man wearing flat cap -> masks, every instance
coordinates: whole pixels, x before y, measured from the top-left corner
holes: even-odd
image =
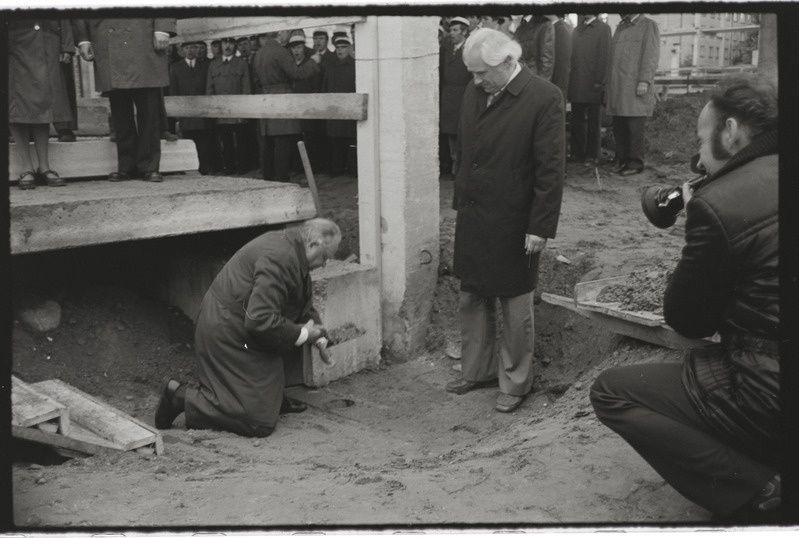
[[[345,35],[338,35],[334,34],[333,43],[336,49],[336,60],[327,67],[323,74],[322,91],[326,93],[355,93],[355,63],[352,57],[352,41]],[[327,120],[327,133],[330,146],[330,169],[331,175],[341,175],[349,171],[352,175],[358,172],[354,169],[347,170],[347,152],[349,147],[355,144],[356,136],[356,120]]]
[[[261,92],[265,94],[280,94],[293,93],[292,86],[293,81],[307,78],[319,72],[319,55],[312,55],[311,61],[297,66],[291,53],[278,42],[278,32],[267,33],[267,38],[253,59],[253,75]],[[300,121],[296,119],[260,119],[259,136],[263,137],[262,170],[264,180],[290,182],[289,169],[292,137],[301,133]]]
[[[183,59],[170,65],[169,74],[169,95],[178,96],[205,95],[209,63],[201,60],[197,57],[200,47],[198,42],[187,42],[182,45]],[[208,127],[209,120],[205,118],[187,117],[178,118],[182,137],[194,141],[199,159],[199,172],[204,175],[209,173],[211,164],[209,158],[210,134]]]
[[[465,65],[462,58],[463,45],[468,35],[469,21],[465,18],[456,16],[449,21],[449,39],[444,40],[439,56],[440,62],[439,70],[440,74],[440,108],[439,127],[440,133],[446,137],[448,150],[452,164],[451,171],[453,175],[456,168],[456,152],[457,130],[461,104],[465,89],[472,77]]]
[[[247,63],[244,59],[235,56],[236,42],[233,37],[226,37],[221,40],[221,56],[213,60],[209,66],[206,89],[206,95],[246,95],[251,94],[251,82],[249,70]],[[246,144],[243,139],[245,135],[242,128],[246,121],[240,118],[217,118],[216,123],[221,149],[223,171],[230,174],[237,173],[242,174],[246,172],[246,158],[243,154]]]

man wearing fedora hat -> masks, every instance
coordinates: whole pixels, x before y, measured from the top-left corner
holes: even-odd
[[[312,61],[297,65],[291,53],[278,42],[278,32],[267,33],[267,37],[253,59],[253,76],[261,92],[265,94],[278,94],[293,93],[292,82],[310,77],[319,71],[320,58],[317,53],[310,57]],[[262,169],[264,180],[288,182],[292,137],[301,133],[300,121],[296,119],[262,119],[259,123],[259,136],[263,138]],[[304,47],[305,39],[300,36]]]
[[[326,93],[355,93],[355,64],[352,54],[352,42],[348,36],[334,33],[333,43],[336,49],[336,61],[327,66],[323,74],[322,90]],[[352,120],[327,120],[327,133],[330,146],[330,170],[332,175],[340,175],[346,172],[357,173],[354,169],[347,170],[347,152],[349,147],[355,144],[356,134],[356,122]]]
[[[466,18],[456,16],[449,21],[449,39],[445,40],[439,55],[440,61],[440,108],[439,127],[440,133],[446,137],[448,150],[452,164],[450,171],[454,174],[456,167],[456,147],[458,120],[460,116],[461,103],[465,89],[472,78],[465,65],[462,58],[463,45],[468,35],[469,22]]]

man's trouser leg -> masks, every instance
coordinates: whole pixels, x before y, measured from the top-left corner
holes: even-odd
[[[644,164],[645,146],[645,129],[647,117],[642,116],[640,117],[633,117],[627,118],[629,137],[629,166],[637,168],[643,168]]]
[[[585,146],[585,157],[596,159],[600,157],[601,137],[601,105],[598,103],[590,103],[585,105],[587,114],[587,124]]]
[[[209,173],[211,167],[209,158],[211,153],[210,148],[210,135],[208,129],[197,129],[193,130],[183,131],[182,135],[184,138],[191,139],[195,144],[199,162],[199,172],[204,175]]]
[[[576,159],[583,159],[587,157],[586,148],[586,116],[588,104],[572,102],[571,111],[570,155]]]
[[[620,166],[628,164],[630,159],[629,144],[630,142],[629,127],[627,122],[628,118],[619,116],[612,116],[613,128],[616,150],[616,156],[618,163]]]
[[[600,374],[591,389],[591,400],[598,419],[628,442],[674,489],[691,501],[720,516],[728,516],[755,496],[776,473],[775,469],[754,460],[727,445],[714,436],[704,419],[695,409],[685,393],[682,381],[682,363],[659,363],[613,368]]]
[[[498,375],[500,392],[516,396],[523,396],[529,393],[532,387],[534,358],[534,327],[533,292],[513,297],[500,299],[503,320],[501,344],[499,351],[499,362]]]
[[[450,157],[452,162],[450,172],[454,175],[456,173],[458,165],[457,156],[457,134],[447,134],[447,139]]]
[[[131,90],[136,108],[136,125],[138,129],[138,137],[136,151],[137,170],[142,173],[159,172],[161,151],[160,132],[160,110],[163,100],[161,89],[156,87]]]
[[[138,143],[138,136],[134,116],[134,108],[132,90],[112,90],[107,92],[111,113],[110,119],[116,139],[117,153],[117,171],[133,176],[137,174],[136,165],[136,150]]]
[[[462,353],[462,375],[465,380],[478,382],[491,380],[497,378],[497,358],[494,352],[494,345],[496,338],[496,309],[494,297],[487,298],[470,292],[460,291],[459,313],[461,325]]]
[[[294,152],[292,150],[292,135],[280,135],[274,137],[274,175],[276,181],[285,182],[290,181],[289,168],[291,157]]]

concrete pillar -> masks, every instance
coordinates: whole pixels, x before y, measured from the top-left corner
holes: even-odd
[[[423,343],[428,325],[437,274],[439,251],[439,202],[437,148],[438,144],[438,17],[414,17],[371,16],[363,23],[356,25],[356,63],[357,91],[369,94],[368,119],[359,123],[358,138],[361,262],[379,265],[384,349],[397,358],[410,358]]]
[[[778,80],[778,46],[777,23],[777,17],[775,13],[762,13],[760,19],[760,27],[758,49],[758,56],[757,69],[760,74],[772,80],[776,83]]]

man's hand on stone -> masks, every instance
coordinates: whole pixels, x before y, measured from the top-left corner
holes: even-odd
[[[314,344],[322,337],[326,336],[326,332],[325,328],[321,325],[315,325],[313,320],[309,320],[304,326],[308,333],[308,337],[306,342],[310,344]]]

